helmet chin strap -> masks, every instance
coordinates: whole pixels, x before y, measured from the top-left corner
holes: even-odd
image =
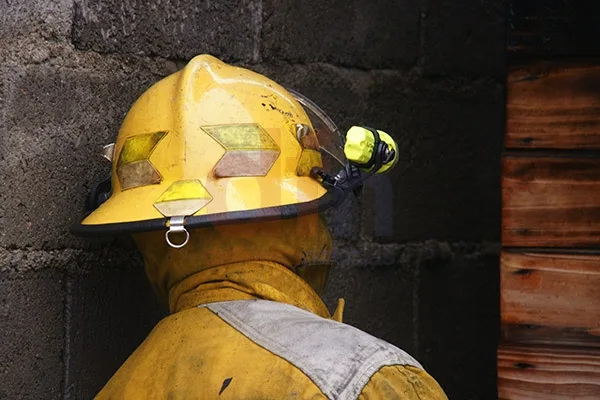
[[[96,209],[109,198],[112,188],[111,180],[111,176],[109,176],[102,181],[98,183],[93,185],[92,189],[87,198],[86,205],[86,210],[90,213]]]
[[[362,172],[357,166],[347,162],[344,168],[338,172],[335,176],[326,173],[318,168],[314,168],[311,172],[315,179],[319,180],[324,187],[328,190],[332,190],[340,192],[339,200],[336,205],[339,205],[348,195],[352,191],[356,196],[362,191],[363,183],[375,174],[375,171]]]

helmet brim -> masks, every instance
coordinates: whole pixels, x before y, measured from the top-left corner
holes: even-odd
[[[347,194],[341,190],[331,189],[318,199],[306,202],[251,210],[228,212],[207,215],[189,216],[185,218],[185,228],[192,229],[216,225],[237,224],[252,221],[261,221],[294,218],[301,216],[322,212],[341,203]],[[165,230],[168,226],[169,217],[138,221],[98,224],[88,224],[78,223],[71,228],[71,232],[79,236],[98,236],[139,233],[141,232]]]

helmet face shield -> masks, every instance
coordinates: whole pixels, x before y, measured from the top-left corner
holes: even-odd
[[[287,88],[285,89],[302,105],[314,128],[319,143],[323,166],[322,170],[330,174],[335,174],[345,167],[346,163],[346,157],[344,153],[344,138],[335,124],[327,114],[313,102],[303,95],[291,89]]]

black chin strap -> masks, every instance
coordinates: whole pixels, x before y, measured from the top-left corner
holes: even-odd
[[[92,190],[89,194],[86,203],[86,209],[90,212],[96,209],[110,197],[111,192],[112,188],[111,183],[111,178],[110,176],[98,183],[93,186]]]

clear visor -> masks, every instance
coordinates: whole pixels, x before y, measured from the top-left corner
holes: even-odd
[[[322,157],[323,167],[324,172],[335,174],[346,165],[346,157],[344,153],[344,137],[330,117],[319,107],[313,102],[301,94],[291,89],[286,88],[303,107],[315,131],[319,144]]]

